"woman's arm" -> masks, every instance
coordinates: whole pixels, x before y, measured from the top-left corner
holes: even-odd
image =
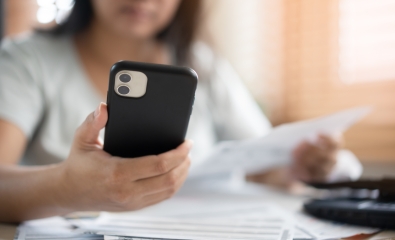
[[[13,165],[17,164],[23,153],[27,142],[27,139],[24,133],[15,125],[7,121],[0,119],[0,162],[1,166],[6,165]],[[0,178],[2,175],[0,173]]]
[[[62,186],[59,172],[60,170],[58,165],[51,165],[53,166],[33,167],[7,166],[0,166],[0,222],[17,222],[29,219],[40,218],[55,215],[64,214],[70,212],[66,205],[63,203],[61,198]]]
[[[219,140],[239,140],[260,137],[268,133],[271,129],[271,125],[254,100],[251,95],[229,63],[222,60],[213,60],[211,66],[215,69],[210,76],[210,88],[213,118],[216,123],[216,129]],[[286,187],[292,185],[295,180],[301,180],[307,182],[332,180],[340,180],[348,177],[357,178],[360,174],[361,170],[361,166],[356,159],[349,156],[348,159],[339,156],[347,155],[341,148],[341,143],[335,139],[329,137],[321,136],[319,144],[310,144],[306,142],[302,143],[295,149],[290,166],[281,167],[272,169],[265,169],[260,173],[247,176],[247,180],[263,183],[267,183],[282,187]],[[352,171],[348,169],[351,165],[353,169]],[[273,165],[277,165],[274,159],[273,160]]]
[[[216,60],[215,65],[216,70],[212,75],[210,83],[211,97],[213,104],[212,109],[214,121],[216,121],[216,129],[219,140],[244,140],[244,139],[261,137],[271,131],[271,124],[238,75],[228,62],[224,60]]]
[[[16,221],[28,218],[34,218],[34,216],[42,216],[51,215],[50,210],[42,211],[44,206],[50,206],[51,202],[55,202],[56,194],[52,194],[59,190],[59,166],[27,167],[16,166],[24,151],[27,141],[25,134],[15,125],[9,122],[0,119],[0,209],[0,221]],[[36,209],[41,213],[35,213],[27,209]],[[54,212],[60,213],[65,211],[55,211]],[[32,217],[26,216],[27,215],[32,215]]]
[[[109,211],[136,210],[154,204],[170,197],[179,189],[187,176],[190,160],[188,156],[191,146],[191,142],[187,141],[174,150],[155,156],[149,156],[131,159],[113,157],[102,150],[102,146],[98,138],[99,132],[105,125],[107,121],[107,109],[105,104],[101,104],[95,112],[89,115],[77,131],[69,157],[63,163],[46,166],[34,167],[8,166],[4,163],[0,167],[0,222],[17,222],[25,220],[64,214],[74,211]],[[8,153],[7,144],[3,144],[0,158],[4,162],[16,162],[17,157],[21,155],[22,151],[18,152]],[[7,136],[2,130],[0,136],[2,145]],[[19,149],[23,149],[26,141],[19,141]],[[1,128],[7,129],[3,123]],[[8,151],[14,151],[11,147]]]

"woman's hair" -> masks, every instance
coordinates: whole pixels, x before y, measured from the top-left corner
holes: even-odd
[[[168,45],[173,52],[177,64],[180,65],[189,64],[190,62],[191,46],[195,38],[198,28],[201,6],[201,0],[181,0],[179,7],[172,21],[167,27],[157,34],[156,38]],[[90,0],[75,0],[74,6],[69,16],[65,21],[53,28],[46,31],[41,30],[38,32],[45,32],[55,36],[75,35],[85,30],[89,25],[94,15],[92,4]]]

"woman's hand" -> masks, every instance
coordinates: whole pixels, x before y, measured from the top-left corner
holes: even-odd
[[[106,105],[102,103],[94,113],[90,114],[76,132],[75,139],[68,159],[61,164],[62,188],[64,192],[63,196],[64,202],[72,211],[81,210],[101,210],[112,211],[135,210],[154,204],[171,197],[182,185],[187,176],[190,163],[190,159],[188,155],[192,145],[191,141],[186,141],[176,149],[156,156],[148,156],[131,159],[113,157],[102,150],[102,145],[98,138],[99,132],[105,125],[107,121],[107,110]]]
[[[63,163],[50,165],[29,167],[0,165],[0,206],[0,222],[18,222],[26,220],[66,214],[75,211],[87,211],[91,210],[104,211],[112,211],[135,210],[154,204],[170,197],[180,188],[187,176],[190,160],[188,155],[192,145],[191,141],[186,141],[175,149],[156,156],[148,156],[130,159],[113,157],[102,150],[102,145],[98,138],[99,132],[105,125],[107,121],[107,106],[101,103],[95,113],[90,114],[76,132],[75,137],[69,157]]]
[[[319,135],[316,144],[305,142],[300,143],[292,152],[292,163],[288,166],[267,170],[261,173],[254,174],[246,176],[248,181],[273,185],[277,187],[291,189],[298,181],[307,182],[316,182],[325,181],[332,170],[337,161],[336,156],[341,147],[341,138],[335,138],[323,135]]]
[[[337,160],[337,154],[341,147],[341,140],[331,137],[323,135],[319,135],[315,145],[307,142],[303,142],[300,144],[293,150],[292,155],[293,160],[290,167],[290,172],[292,177],[298,180],[305,182],[320,182],[325,181],[335,165]]]

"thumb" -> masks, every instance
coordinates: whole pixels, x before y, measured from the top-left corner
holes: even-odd
[[[75,136],[75,142],[79,148],[88,148],[97,147],[99,144],[101,147],[101,143],[99,140],[99,134],[100,130],[104,128],[107,122],[108,117],[107,106],[105,103],[101,103],[94,112],[88,115],[86,119],[77,130]]]

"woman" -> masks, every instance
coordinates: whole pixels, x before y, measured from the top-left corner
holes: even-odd
[[[194,42],[198,22],[198,14],[201,2],[197,0],[77,0],[68,21],[48,32],[37,33],[22,39],[8,40],[3,43],[0,59],[0,193],[0,200],[0,221],[18,221],[68,213],[73,211],[92,210],[116,211],[134,210],[151,205],[170,197],[179,189],[186,178],[190,161],[188,155],[192,144],[188,140],[176,149],[157,156],[147,156],[130,160],[111,156],[103,151],[99,136],[107,120],[106,104],[100,103],[106,96],[109,69],[113,63],[123,60],[192,66],[198,73],[201,81],[197,90],[194,110],[187,136],[195,141],[193,156],[197,161],[203,158],[217,141],[258,137],[270,131],[270,125],[248,93],[228,63],[217,58],[206,45]],[[292,165],[284,169],[268,170],[249,178],[256,181],[288,183],[290,169],[293,174],[291,178],[305,181],[326,180],[338,163],[337,155],[338,143],[324,136],[319,147],[304,142],[296,149]],[[16,166],[19,161],[26,165],[42,165],[38,166]]]

